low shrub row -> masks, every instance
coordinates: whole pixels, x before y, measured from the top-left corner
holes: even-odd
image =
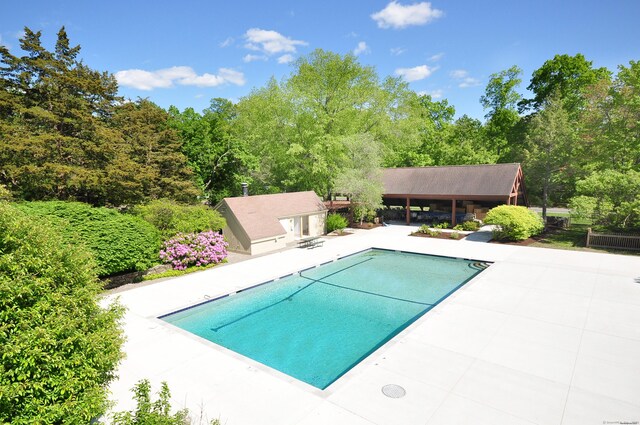
[[[67,244],[86,248],[93,256],[97,266],[96,273],[101,277],[128,272],[145,270],[164,260],[176,267],[177,263],[196,266],[221,262],[226,256],[226,244],[219,235],[214,237],[211,230],[220,230],[226,223],[218,212],[204,205],[183,205],[167,200],[158,200],[145,205],[134,207],[130,214],[124,214],[114,209],[102,207],[95,207],[79,202],[49,201],[27,202],[16,204],[17,208],[38,221],[44,220],[56,229]],[[159,257],[162,240],[169,241],[175,234],[183,234],[178,239],[189,238],[195,245],[188,249],[184,249],[185,241],[179,242],[174,241],[170,248],[165,247],[165,257]],[[215,243],[202,242],[215,237]],[[199,253],[193,258],[194,252]]]
[[[156,228],[141,218],[120,213],[116,210],[103,207],[95,207],[79,202],[47,201],[17,203],[18,208],[38,221],[44,220],[50,223],[62,237],[67,244],[84,247],[91,252],[97,264],[97,275],[103,276],[132,271],[145,270],[158,262],[158,253],[160,246],[160,233]]]

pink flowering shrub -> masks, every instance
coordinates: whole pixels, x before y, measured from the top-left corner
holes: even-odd
[[[164,242],[164,246],[159,253],[160,258],[167,264],[171,264],[173,269],[178,270],[184,270],[188,267],[193,266],[204,266],[210,264],[217,264],[223,261],[227,256],[227,249],[228,243],[224,241],[223,236],[212,231],[204,231],[206,232],[184,234],[180,232],[172,238]]]

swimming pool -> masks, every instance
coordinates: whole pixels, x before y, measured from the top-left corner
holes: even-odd
[[[161,317],[166,322],[248,357],[316,387],[324,389],[484,269],[489,264],[476,261],[376,249],[371,249],[224,297]]]

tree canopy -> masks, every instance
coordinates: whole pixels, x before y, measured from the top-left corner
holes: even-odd
[[[0,181],[16,200],[79,200],[96,205],[129,206],[164,198],[185,202],[205,199],[212,205],[224,197],[241,195],[241,182],[249,182],[252,193],[312,190],[324,197],[335,191],[338,177],[352,170],[351,141],[364,139],[378,150],[381,167],[420,166],[522,162],[531,200],[552,204],[565,203],[577,193],[577,182],[596,172],[640,170],[639,126],[640,118],[640,66],[638,60],[619,66],[616,74],[603,67],[598,68],[582,54],[556,54],[533,72],[527,86],[532,98],[521,97],[522,70],[516,65],[490,75],[480,102],[485,110],[484,121],[464,115],[457,117],[455,108],[447,100],[416,93],[401,78],[380,76],[374,67],[360,63],[357,57],[318,49],[292,63],[291,74],[279,81],[273,78],[237,102],[215,97],[204,111],[170,109],[166,111],[146,99],[128,101],[118,96],[117,82],[111,74],[90,69],[79,60],[80,46],[72,46],[63,27],[51,52],[40,43],[41,34],[26,28],[21,44],[24,56],[15,56],[0,45]]]
[[[95,205],[131,203],[155,197],[161,192],[169,191],[172,196],[194,199],[198,192],[191,182],[191,173],[179,148],[181,141],[166,129],[166,112],[146,100],[129,103],[117,95],[118,84],[112,74],[92,70],[78,59],[80,46],[71,47],[64,26],[58,33],[54,52],[48,51],[41,43],[41,33],[26,28],[19,45],[26,55],[20,57],[12,55],[6,47],[0,46],[0,120],[0,182],[20,198],[30,200],[55,199],[84,201]]]

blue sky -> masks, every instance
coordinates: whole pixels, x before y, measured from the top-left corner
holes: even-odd
[[[81,58],[92,68],[113,73],[119,78],[121,94],[129,98],[147,97],[161,106],[194,107],[198,112],[207,107],[211,98],[222,97],[235,101],[264,85],[272,75],[280,79],[292,73],[291,61],[318,48],[340,53],[355,52],[362,64],[374,66],[380,76],[398,75],[408,80],[413,90],[430,94],[436,99],[446,99],[456,108],[457,116],[464,114],[481,119],[484,115],[479,99],[491,74],[517,65],[524,70],[521,91],[524,95],[532,72],[556,54],[583,54],[597,66],[605,66],[612,70],[632,60],[640,60],[640,1],[514,0],[507,1],[439,0],[428,2],[360,0],[286,1],[136,1],[0,0],[0,43],[8,46],[13,54],[20,54],[18,39],[24,26],[42,31],[44,45],[52,50],[57,31],[64,25],[73,44],[82,45]]]

